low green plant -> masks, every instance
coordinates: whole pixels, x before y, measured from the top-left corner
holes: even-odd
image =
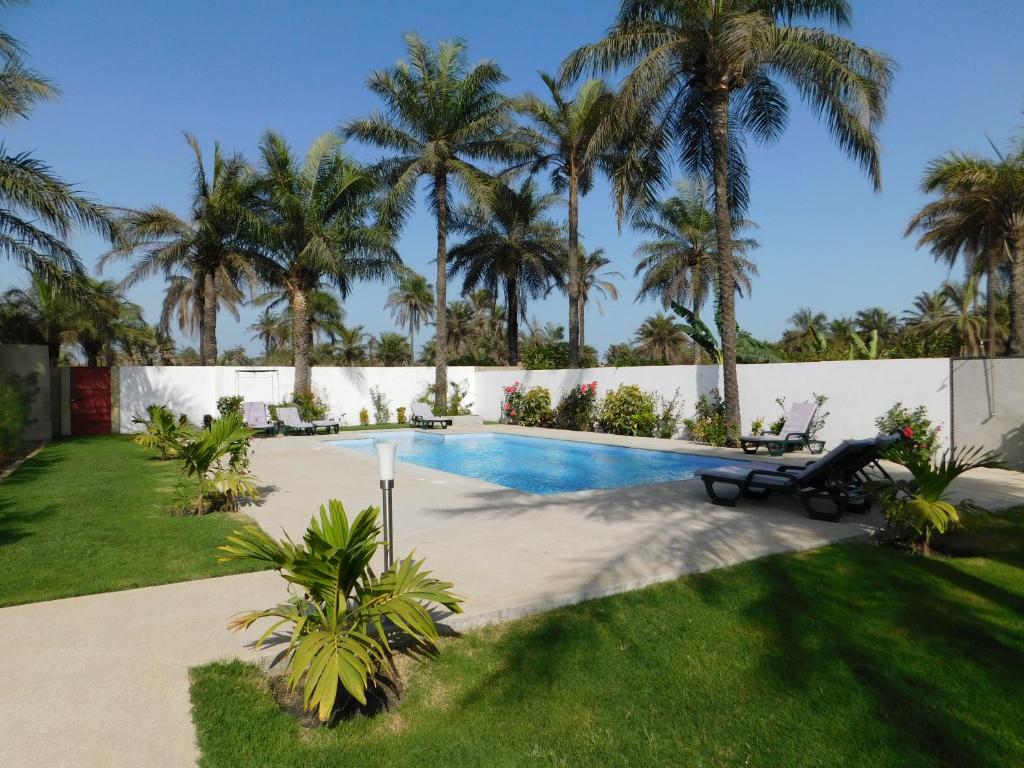
[[[369,412],[365,407],[359,410],[359,424],[362,426],[369,426]]]
[[[0,372],[0,462],[16,455],[22,450],[25,429],[29,422],[32,395],[35,388],[35,375],[21,376],[6,372]]]
[[[501,422],[509,424],[532,427],[549,426],[555,416],[551,409],[551,398],[549,390],[538,385],[527,390],[517,381],[512,385],[503,387],[503,397]]]
[[[657,411],[653,434],[658,438],[669,439],[675,437],[678,431],[681,419],[680,412],[683,405],[677,388],[671,398],[667,399],[659,396]]]
[[[755,435],[761,435],[764,431],[764,427],[765,421],[764,417],[759,417],[752,420],[751,425],[751,429],[750,434]]]
[[[736,436],[731,434],[725,413],[725,404],[721,399],[717,389],[712,389],[707,395],[703,394],[698,397],[693,417],[682,421],[689,439],[696,442],[719,447],[727,445]]]
[[[287,602],[265,610],[248,611],[231,620],[232,630],[247,629],[260,619],[275,619],[257,641],[258,648],[283,627],[289,630],[289,643],[283,652],[288,685],[293,692],[302,686],[305,710],[316,711],[321,722],[328,722],[337,710],[339,689],[366,705],[368,689],[389,674],[395,633],[426,653],[436,652],[439,634],[428,607],[433,604],[459,614],[461,600],[451,592],[452,584],[432,578],[422,563],[408,556],[393,563],[391,568],[378,575],[370,563],[381,542],[377,507],[366,508],[350,523],[340,500],[330,500],[311,521],[301,543],[295,544],[288,538],[277,541],[256,525],[237,530],[220,549],[222,561],[246,559],[271,564],[299,591]]]
[[[912,409],[905,407],[902,402],[897,402],[884,413],[875,420],[875,424],[881,434],[901,434],[924,459],[930,459],[938,449],[939,428],[933,425],[927,414],[927,408],[922,405]]]
[[[398,424],[402,424],[407,423],[407,408],[404,406],[399,406],[396,410],[396,416]]]
[[[555,411],[553,422],[555,427],[563,429],[582,431],[592,431],[597,418],[597,381],[571,387],[561,398]]]
[[[608,392],[601,402],[598,422],[604,432],[623,435],[646,436],[653,436],[658,419],[655,397],[636,385],[621,385],[616,389]]]
[[[887,519],[889,537],[899,541],[908,541],[927,555],[931,555],[931,540],[934,533],[942,534],[964,525],[966,519],[988,513],[969,498],[954,502],[948,492],[950,484],[960,475],[975,468],[1005,468],[999,452],[993,451],[984,452],[981,447],[965,447],[954,451],[946,450],[936,462],[920,450],[911,439],[902,440],[886,452],[885,458],[903,466],[911,473],[912,478],[872,482],[871,490]]]
[[[223,396],[218,399],[217,404],[218,412],[220,416],[224,416],[230,413],[242,413],[242,404],[245,398],[239,394],[234,396]]]
[[[438,416],[452,416],[469,415],[474,404],[467,401],[469,393],[469,386],[468,381],[458,382],[450,381],[449,386],[449,394],[447,400],[447,408],[441,413],[437,413]],[[433,407],[435,399],[435,386],[430,384],[420,396],[417,401]]]
[[[131,423],[143,425],[143,430],[132,438],[133,442],[147,449],[156,449],[160,459],[165,460],[177,457],[177,452],[180,445],[191,438],[195,432],[185,414],[175,415],[168,406],[160,404],[150,404],[145,408],[145,413],[134,416]]]
[[[249,472],[248,465],[249,441],[253,432],[245,427],[241,414],[231,413],[211,422],[210,429],[179,438],[175,442],[176,455],[182,462],[182,474],[197,483],[197,490],[188,509],[202,516],[207,510],[207,501],[213,502],[214,507],[222,506],[232,509],[237,508],[237,500],[241,498],[259,498],[259,493],[255,477]]]
[[[377,424],[383,424],[390,423],[391,417],[391,411],[389,399],[380,387],[375,386],[370,388],[369,393],[374,415],[374,422]]]
[[[292,401],[289,405],[294,404],[298,409],[300,417],[303,421],[310,421],[326,419],[328,412],[328,405],[322,401],[316,392],[311,392],[307,394],[298,394],[292,396]]]

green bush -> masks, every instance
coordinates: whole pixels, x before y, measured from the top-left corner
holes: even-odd
[[[563,429],[582,431],[592,431],[597,417],[597,381],[571,387],[561,398],[554,415],[554,426]]]
[[[298,407],[300,418],[305,421],[323,420],[327,417],[328,409],[327,405],[321,401],[318,395],[314,391],[308,394],[300,395],[293,395],[292,400],[294,405]]]
[[[29,422],[32,394],[35,389],[34,376],[21,377],[8,373],[0,372],[0,461],[8,459],[18,454],[22,447],[25,429]]]
[[[913,450],[919,453],[922,458],[927,459],[934,455],[938,447],[938,438],[939,428],[933,426],[931,421],[928,417],[926,407],[922,405],[912,409],[907,409],[901,402],[897,402],[883,414],[875,420],[875,424],[881,434],[891,434],[898,433],[911,442]]]
[[[599,424],[604,432],[623,435],[646,436],[654,436],[658,420],[655,397],[634,385],[621,385],[618,389],[608,392],[605,396],[600,407]]]
[[[696,442],[720,447],[726,445],[732,437],[725,416],[725,404],[721,399],[717,389],[712,389],[708,395],[700,395],[696,404],[694,416],[683,421],[689,439]]]
[[[501,419],[503,423],[525,426],[550,426],[555,414],[551,411],[551,400],[550,393],[546,388],[538,386],[526,391],[517,380],[513,385],[503,387],[504,396]]]
[[[370,388],[369,392],[374,415],[374,422],[377,424],[385,424],[390,423],[391,411],[389,400],[385,394],[380,388],[375,386]]]
[[[659,403],[657,415],[654,427],[654,436],[665,439],[670,439],[676,436],[681,419],[680,412],[683,404],[680,400],[678,388],[670,399],[659,398]]]
[[[217,402],[217,408],[220,416],[224,416],[230,413],[242,413],[242,404],[245,398],[239,394],[235,396],[224,396],[219,398]]]
[[[466,381],[461,383],[452,381],[449,385],[450,392],[447,401],[447,409],[442,413],[434,412],[439,416],[458,416],[471,414],[473,403],[467,402],[469,385]],[[433,408],[435,400],[435,386],[430,384],[418,399],[418,402],[426,404]]]

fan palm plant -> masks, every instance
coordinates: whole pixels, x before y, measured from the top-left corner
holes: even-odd
[[[164,207],[156,205],[142,210],[125,211],[121,217],[123,241],[103,256],[99,263],[101,269],[112,259],[136,258],[122,285],[129,287],[150,276],[161,274],[170,282],[171,289],[166,295],[163,310],[164,324],[177,311],[180,325],[188,316],[183,306],[203,307],[198,319],[202,365],[215,365],[217,358],[217,315],[223,293],[230,310],[242,286],[254,282],[250,261],[256,251],[246,235],[256,223],[254,211],[258,181],[240,154],[225,156],[217,142],[214,146],[212,173],[207,172],[201,148],[195,136],[186,131],[185,138],[194,156],[191,209],[186,219]]]
[[[385,103],[387,111],[347,123],[346,134],[397,154],[379,163],[392,187],[386,201],[390,210],[401,211],[412,206],[418,179],[426,179],[430,204],[436,223],[435,338],[447,340],[446,313],[439,309],[447,306],[447,246],[453,187],[459,187],[475,203],[486,204],[493,198],[493,181],[475,162],[510,162],[525,154],[510,135],[513,124],[508,101],[497,89],[507,79],[497,64],[488,60],[469,66],[464,43],[458,42],[441,43],[435,50],[414,33],[405,36],[408,58],[389,69],[372,73],[367,86]],[[445,343],[435,344],[435,413],[447,411],[447,371],[448,349]]]
[[[533,170],[549,169],[553,188],[558,192],[567,192],[568,208],[566,270],[567,274],[566,285],[569,302],[569,350],[571,367],[578,367],[582,343],[580,339],[581,257],[579,241],[579,199],[591,190],[597,169],[610,163],[608,131],[604,129],[611,114],[614,101],[614,94],[602,80],[594,79],[582,83],[573,98],[567,98],[560,83],[546,73],[540,73],[548,92],[550,103],[531,93],[517,99],[516,108],[528,121],[523,133],[534,149]]]
[[[411,356],[415,358],[415,334],[424,322],[428,322],[434,318],[434,295],[433,286],[421,275],[411,272],[400,278],[398,284],[389,294],[385,307],[390,308],[400,327],[407,326],[409,335],[408,342]]]
[[[465,235],[465,240],[449,250],[449,278],[462,273],[464,290],[471,293],[481,287],[488,292],[484,300],[491,303],[500,290],[504,292],[506,305],[506,357],[508,365],[518,365],[519,320],[526,317],[528,299],[536,298],[554,281],[560,280],[563,246],[560,228],[545,216],[556,200],[555,195],[541,195],[530,177],[516,188],[498,186],[490,206],[471,206],[458,209],[453,217],[452,230]]]
[[[289,642],[285,650],[287,679],[292,692],[302,686],[305,709],[316,710],[320,721],[329,721],[337,709],[340,689],[362,704],[367,702],[367,690],[388,670],[395,633],[411,641],[417,648],[434,652],[440,637],[428,607],[433,604],[459,614],[461,600],[451,592],[452,585],[433,578],[420,562],[406,556],[378,575],[370,563],[381,542],[377,507],[364,509],[350,522],[340,501],[330,500],[311,521],[301,543],[274,539],[258,526],[248,526],[230,536],[218,560],[252,560],[273,566],[300,591],[298,596],[273,608],[246,612],[231,620],[231,629],[246,629],[262,619],[274,619],[256,642],[259,647],[281,628],[290,628]]]
[[[310,348],[313,338],[310,323],[313,294],[326,283],[333,284],[345,300],[356,280],[389,280],[402,273],[401,261],[394,247],[394,230],[380,215],[380,182],[376,175],[345,156],[341,140],[329,133],[315,140],[303,160],[296,158],[282,136],[269,130],[260,143],[263,200],[260,232],[261,254],[252,261],[261,281],[285,294],[291,313],[296,395],[311,394]]]
[[[636,348],[643,354],[654,359],[659,359],[666,364],[678,362],[689,339],[685,333],[682,326],[671,317],[658,312],[645,320],[636,333]]]
[[[675,161],[696,177],[713,180],[715,221],[721,275],[718,286],[722,333],[724,400],[731,433],[739,434],[740,414],[736,364],[735,265],[732,221],[744,209],[747,199],[747,171],[743,146],[745,133],[767,143],[782,135],[789,114],[788,98],[779,81],[788,81],[816,115],[821,116],[842,150],[865,169],[877,190],[881,183],[879,151],[875,130],[882,118],[893,69],[890,59],[823,28],[823,23],[842,29],[850,24],[851,10],[847,0],[732,0],[723,3],[700,0],[625,0],[605,38],[571,53],[561,67],[562,79],[573,80],[586,72],[603,74],[627,70],[619,88],[613,130],[622,129],[639,144],[634,153],[649,161],[638,166],[644,175],[619,182],[620,195],[645,196],[651,186],[670,173]]]

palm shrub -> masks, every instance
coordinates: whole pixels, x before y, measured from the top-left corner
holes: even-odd
[[[461,600],[451,592],[452,584],[432,578],[420,562],[406,556],[378,575],[370,563],[381,543],[377,507],[365,508],[350,522],[340,501],[330,500],[311,521],[301,543],[295,544],[289,539],[275,540],[255,524],[235,532],[221,549],[220,562],[245,559],[271,564],[301,592],[287,602],[265,610],[248,611],[232,619],[230,627],[235,630],[245,629],[264,618],[276,619],[256,641],[259,647],[281,628],[290,627],[290,640],[285,651],[288,685],[293,692],[302,686],[305,710],[316,710],[320,721],[327,722],[337,710],[339,688],[361,704],[366,704],[368,688],[388,673],[395,639],[409,640],[419,651],[436,652],[439,635],[428,607],[432,603],[459,614]]]
[[[623,385],[606,394],[601,404],[599,418],[599,425],[604,432],[623,435],[646,436],[653,436],[657,419],[655,397],[634,385]]]
[[[144,430],[133,437],[133,442],[147,449],[157,449],[160,459],[164,460],[177,457],[178,446],[192,438],[194,431],[185,414],[175,415],[169,407],[159,404],[151,404],[146,407],[144,415],[137,415],[131,419],[133,423],[143,425]]]
[[[910,440],[903,440],[888,450],[884,458],[903,466],[912,474],[910,479],[878,481],[872,484],[872,492],[885,514],[891,534],[897,540],[908,541],[927,555],[931,554],[931,538],[934,533],[942,534],[962,526],[966,518],[986,513],[985,509],[969,499],[953,502],[948,492],[949,485],[960,475],[975,468],[1005,468],[999,452],[993,451],[983,452],[981,447],[965,447],[958,450],[947,450],[935,461]]]
[[[239,498],[259,498],[259,492],[255,478],[248,469],[249,440],[253,432],[245,427],[242,416],[231,412],[212,422],[209,429],[177,439],[173,443],[177,456],[182,462],[182,473],[185,478],[193,478],[197,485],[197,494],[194,498],[194,510],[200,515],[205,514],[207,499],[218,505],[234,509]]]

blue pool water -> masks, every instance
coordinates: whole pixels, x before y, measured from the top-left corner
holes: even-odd
[[[741,462],[665,451],[637,449],[560,440],[491,433],[463,434],[434,434],[406,431],[394,431],[363,439],[330,441],[333,445],[375,454],[375,442],[396,442],[398,460],[489,482],[534,494],[549,494],[689,479],[702,469]]]

